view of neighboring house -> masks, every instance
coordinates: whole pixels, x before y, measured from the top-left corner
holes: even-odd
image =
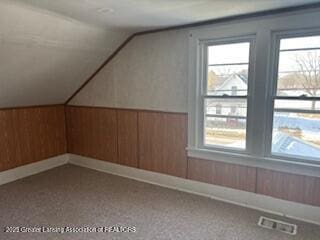
[[[225,95],[223,94],[232,95],[246,95],[247,93],[247,84],[248,86],[247,77],[244,75],[235,73],[231,75],[222,82],[220,86],[218,86],[215,90],[211,90],[211,93],[215,93],[217,95]]]
[[[224,95],[239,96],[247,94],[247,78],[243,75],[237,74],[233,74],[227,78],[221,85],[214,90],[208,91],[208,95]],[[240,116],[246,116],[246,106],[244,101],[240,101],[236,104],[232,101],[225,100],[221,101],[217,100],[211,100],[209,104],[208,103],[208,108],[207,113],[210,114]]]
[[[274,118],[273,129],[273,140],[272,151],[275,153],[292,155],[311,156],[320,156],[320,119],[318,118],[311,119],[306,116],[292,112],[276,112]],[[214,99],[208,101],[207,108],[207,114],[211,115],[215,115],[217,120],[217,115],[232,116],[240,116],[240,118],[231,119],[225,119],[225,121],[230,121],[223,124],[227,128],[238,128],[237,132],[245,131],[238,126],[245,123],[245,119],[242,119],[241,116],[246,116],[246,107],[245,100],[233,101],[228,101],[228,99]],[[248,82],[246,77],[243,75],[234,73],[227,78],[215,89],[208,92],[210,94],[236,96],[246,95]],[[299,96],[307,93],[302,89],[285,89],[281,91],[281,95],[294,95]],[[293,107],[298,107],[304,109],[310,109],[312,103],[309,101],[297,101]],[[282,100],[276,103],[276,109],[287,108],[293,102]],[[234,142],[229,146],[241,146],[244,144],[243,139],[239,139],[239,141]],[[214,124],[217,124],[217,121],[207,124],[208,128],[215,129]],[[218,121],[224,121],[221,117]]]

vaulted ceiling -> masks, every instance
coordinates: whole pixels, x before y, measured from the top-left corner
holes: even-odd
[[[215,0],[67,0],[0,0],[0,108],[7,107],[48,104],[64,103],[76,90],[125,39],[134,32],[195,22],[199,21],[286,7],[310,3],[319,2],[319,0]]]

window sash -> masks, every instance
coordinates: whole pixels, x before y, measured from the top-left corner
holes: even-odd
[[[288,49],[283,49],[281,50],[280,48],[279,52],[284,52],[299,51],[309,51],[316,50],[320,50],[320,47],[315,47],[313,48],[302,48]]]
[[[294,108],[290,108],[282,107],[284,108],[275,107],[275,101],[278,100],[285,100],[294,102],[298,100],[309,102],[319,102],[320,104],[320,97],[310,97],[306,96],[300,97],[290,97],[274,96],[273,99],[273,111],[280,112],[284,112],[303,113],[320,113],[320,109],[314,109]]]
[[[282,108],[274,108],[274,112],[280,112],[295,113],[304,113],[315,114],[319,114],[320,112],[320,110],[312,110],[298,109]]]
[[[215,99],[247,99],[248,96],[246,95],[241,95],[237,96],[225,94],[223,95],[202,95],[203,98],[213,99],[217,98]]]
[[[214,114],[205,114],[205,117],[211,117],[220,118],[224,118],[239,119],[246,119],[248,118],[244,116],[230,115]]]
[[[301,37],[315,36],[320,35],[320,30],[312,31],[295,31],[286,31],[274,32],[272,36],[272,44],[271,48],[272,50],[270,62],[270,70],[272,74],[272,80],[270,86],[268,101],[269,101],[268,112],[269,112],[268,117],[270,120],[266,127],[266,133],[265,140],[266,147],[264,155],[265,157],[278,159],[291,161],[311,163],[319,164],[319,158],[313,158],[296,155],[282,154],[276,153],[272,151],[273,131],[273,122],[276,111],[277,112],[308,113],[315,114],[320,113],[320,110],[293,109],[287,108],[275,108],[275,100],[287,100],[320,101],[320,97],[316,97],[304,95],[298,96],[277,96],[278,87],[277,89],[279,68],[280,53],[283,52],[298,51],[315,50],[319,50],[320,48],[314,48],[280,49],[280,43],[281,39]]]
[[[209,67],[216,66],[236,66],[245,65],[249,65],[249,62],[240,62],[238,63],[228,63],[214,64],[210,64],[206,65]]]
[[[249,91],[251,91],[251,87],[252,69],[254,64],[253,60],[254,50],[254,46],[255,36],[246,36],[244,37],[238,37],[230,39],[224,39],[216,41],[211,41],[202,43],[202,48],[200,56],[200,61],[201,73],[200,77],[201,85],[200,95],[201,99],[200,108],[201,116],[199,124],[198,129],[201,129],[199,137],[200,142],[199,143],[200,147],[205,149],[212,150],[223,151],[231,153],[248,153],[249,145],[248,141],[250,141],[249,136],[249,123],[248,119],[249,111]],[[247,103],[247,111],[246,116],[241,118],[246,120],[246,127],[245,148],[239,148],[226,146],[216,145],[209,145],[205,143],[205,123],[207,115],[205,111],[205,99],[246,99]],[[235,96],[230,94],[216,95],[208,95],[207,83],[208,75],[208,67],[214,65],[248,65],[248,82],[247,93],[244,95],[237,95]],[[208,64],[208,47],[212,46],[228,44],[237,43],[247,42],[250,44],[249,49],[249,63],[238,63]],[[215,115],[211,117],[240,119],[241,116],[236,116],[228,115],[226,116],[214,114],[209,114],[209,116]],[[251,102],[250,105],[251,108]]]
[[[320,101],[320,97],[312,97],[304,95],[300,96],[273,96],[273,99],[276,100],[295,100],[312,101]]]
[[[254,36],[245,36],[243,37],[227,38],[215,40],[207,40],[201,43],[202,47],[200,59],[201,75],[200,77],[201,81],[201,96],[210,96],[219,97],[219,95],[208,95],[207,81],[208,77],[208,68],[212,65],[220,65],[218,64],[209,64],[208,59],[208,48],[211,46],[216,46],[230,44],[244,43],[248,43],[250,44],[249,51],[249,62],[247,63],[225,63],[221,64],[221,66],[226,65],[234,66],[239,65],[248,65],[248,73],[250,70],[251,54],[252,45],[253,45]]]

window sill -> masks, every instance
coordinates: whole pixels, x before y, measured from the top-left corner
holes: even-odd
[[[320,164],[314,164],[296,161],[285,160],[283,159],[262,157],[249,155],[244,153],[225,152],[205,149],[189,147],[187,149],[188,157],[200,159],[216,161],[223,162],[240,165],[255,167],[285,172],[296,174],[318,177],[320,177]]]

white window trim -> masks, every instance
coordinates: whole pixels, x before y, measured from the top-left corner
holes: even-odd
[[[252,129],[250,124],[248,124],[248,115],[252,115],[252,108],[251,104],[253,99],[253,94],[252,94],[254,82],[252,81],[254,77],[255,43],[255,35],[250,34],[250,35],[241,36],[224,38],[220,39],[200,40],[199,45],[200,52],[199,53],[199,65],[197,81],[199,81],[199,91],[198,95],[200,100],[196,102],[199,116],[204,116],[204,101],[207,90],[207,82],[203,81],[207,78],[207,50],[208,46],[221,45],[225,44],[240,43],[249,42],[250,44],[249,54],[248,75],[248,87],[247,94],[245,98],[247,101],[246,129],[246,145],[245,149],[239,149],[230,147],[226,147],[217,145],[205,145],[204,140],[204,117],[199,119],[199,121],[196,127],[199,134],[198,135],[199,139],[197,140],[198,144],[197,147],[201,149],[206,149],[216,151],[225,151],[233,153],[249,154],[251,147],[252,149],[251,139],[252,133]]]
[[[274,44],[272,36],[277,32],[304,32],[299,29],[315,29],[320,27],[320,10],[315,10],[306,12],[299,12],[275,16],[271,18],[265,17],[222,24],[194,29],[190,30],[189,47],[189,65],[188,76],[189,80],[188,103],[188,144],[187,151],[189,157],[211,160],[226,162],[242,165],[267,168],[303,174],[320,176],[320,164],[313,161],[302,161],[300,159],[281,157],[269,154],[268,137],[268,132],[271,133],[270,127],[267,123],[273,116],[273,107],[270,103],[270,97],[271,91],[265,91],[273,87],[272,81],[273,76],[269,69],[275,64],[270,64],[270,59],[274,58],[272,49]],[[217,39],[224,39],[241,36],[249,36],[256,35],[255,69],[254,76],[255,86],[253,87],[257,98],[251,101],[257,102],[251,113],[249,113],[250,101],[248,101],[248,113],[247,124],[251,127],[247,129],[247,141],[252,142],[247,145],[247,152],[239,152],[225,151],[222,149],[204,149],[199,143],[199,133],[198,128],[200,119],[198,102],[200,98],[199,94],[201,88],[199,78],[199,52],[201,48],[200,42],[204,40]],[[249,117],[250,114],[256,118],[252,123],[253,117]]]

